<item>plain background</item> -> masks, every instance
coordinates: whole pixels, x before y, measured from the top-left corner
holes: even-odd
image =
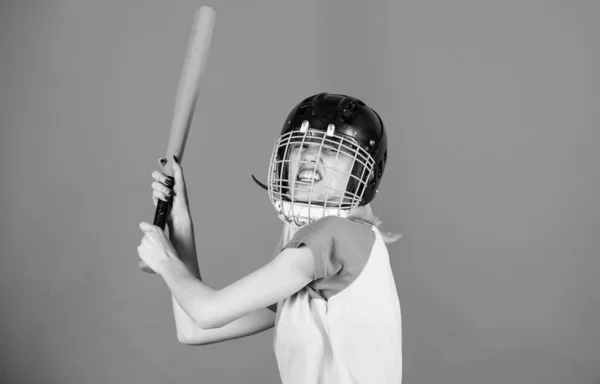
[[[382,216],[384,231],[403,233],[403,239],[389,247],[403,312],[405,384],[600,383],[600,178],[600,78],[600,1],[293,1],[237,1],[212,1],[218,15],[213,43],[184,162],[196,228],[200,265],[207,284],[220,289],[269,261],[282,229],[265,192],[252,182],[251,172],[265,182],[272,146],[289,110],[304,97],[323,91],[355,95],[376,109],[387,124],[390,159],[373,209]],[[152,220],[150,175],[165,150],[175,96],[193,12],[200,3],[189,1],[63,1],[4,1],[0,7],[0,121],[1,125],[0,264],[0,379],[1,383],[279,383],[279,377],[272,347],[272,330],[244,339],[201,348],[177,344],[167,288],[160,278],[137,270],[138,222]]]

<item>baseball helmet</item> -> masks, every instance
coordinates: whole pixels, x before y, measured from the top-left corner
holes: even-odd
[[[268,192],[269,198],[281,220],[299,227],[309,224],[323,217],[332,215],[345,217],[358,206],[364,206],[374,199],[381,181],[387,159],[387,137],[383,122],[378,114],[359,99],[341,94],[320,93],[307,98],[295,106],[288,116],[274,145],[269,165],[267,185],[262,184],[252,175],[253,180]],[[336,182],[331,180],[337,174]]]

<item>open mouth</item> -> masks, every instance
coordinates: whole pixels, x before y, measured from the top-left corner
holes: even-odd
[[[306,170],[301,170],[298,174],[296,178],[297,181],[308,182],[310,182],[309,183],[314,181],[316,183],[322,180],[322,176],[320,172],[317,170],[312,170],[304,169]]]

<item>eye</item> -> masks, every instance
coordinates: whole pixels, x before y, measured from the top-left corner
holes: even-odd
[[[292,144],[292,148],[293,150],[297,150],[301,148],[303,149],[307,149],[309,147],[308,144],[302,144],[304,145],[298,144]]]
[[[292,151],[293,150],[300,150],[301,148],[305,150],[310,148],[315,147],[315,146],[308,144],[291,144]],[[322,152],[332,153],[336,153],[338,150],[338,148],[326,145],[322,145]]]

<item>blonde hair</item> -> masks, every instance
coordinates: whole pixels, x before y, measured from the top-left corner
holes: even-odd
[[[363,222],[369,225],[374,225],[379,231],[385,244],[395,242],[401,238],[402,234],[397,234],[381,232],[380,227],[382,223],[381,219],[373,213],[373,212],[369,203],[364,206],[360,206],[354,209],[348,216],[348,218]],[[300,228],[294,226],[285,222],[283,224],[282,233],[275,252],[277,254],[279,250],[293,238]]]

